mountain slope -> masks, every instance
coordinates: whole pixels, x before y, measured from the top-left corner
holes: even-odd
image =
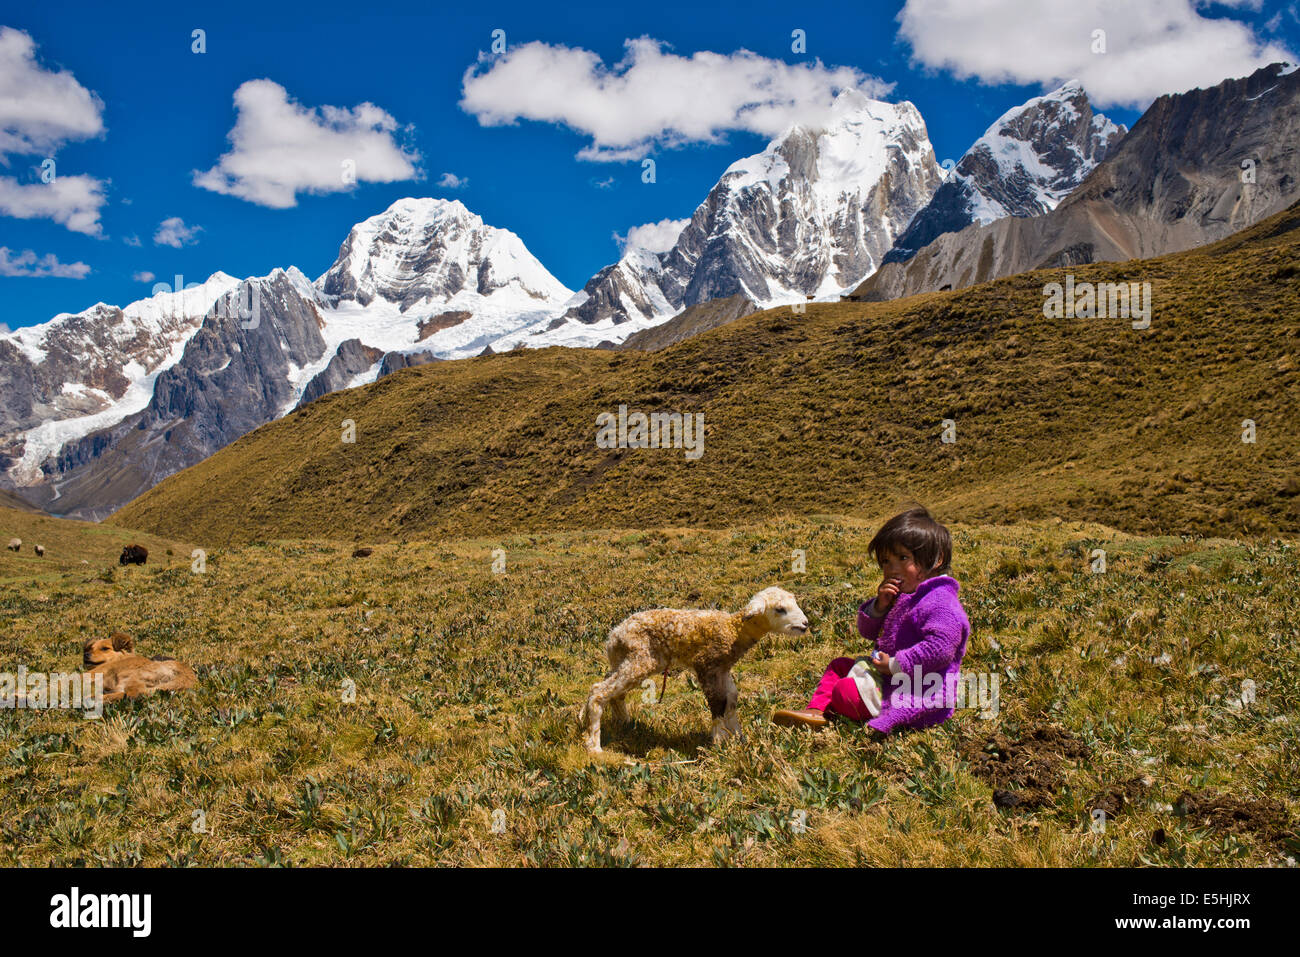
[[[47,481],[23,489],[23,495],[55,514],[96,520],[173,473],[206,457],[232,440],[291,409],[300,396],[295,381],[325,351],[324,322],[312,285],[300,272],[276,270],[264,279],[246,280],[220,300],[185,346],[182,358],[158,376],[148,405],[115,425],[65,445],[48,468]],[[248,307],[257,302],[256,322]]]
[[[689,307],[673,318],[659,325],[639,331],[625,339],[617,348],[657,351],[710,329],[716,328],[758,310],[756,305],[739,294],[722,299],[712,300]]]
[[[958,231],[973,223],[986,224],[1008,216],[1023,217],[1048,213],[1090,173],[1128,131],[1094,110],[1079,81],[1070,81],[1051,93],[1034,98],[1002,115],[965,153],[931,199],[913,219],[884,259],[884,263],[905,261],[943,233]]]
[[[196,333],[211,305],[237,285],[237,279],[217,272],[203,284],[155,295],[120,308],[101,303],[79,313],[59,315],[47,322],[0,336],[0,472],[14,484],[29,484],[40,479],[42,464],[66,443],[117,423],[147,405],[156,377],[179,361],[185,344]]]
[[[11,492],[0,488],[0,508],[10,509],[10,510],[26,512],[35,512],[40,511],[25,500]]]
[[[199,541],[316,537],[377,540],[580,527],[716,526],[797,512],[872,513],[919,499],[959,522],[1060,516],[1142,531],[1259,532],[1300,530],[1300,435],[1294,427],[1294,396],[1300,392],[1300,205],[1251,230],[1202,249],[1143,262],[1075,268],[1077,281],[1150,281],[1156,309],[1149,328],[1138,332],[1126,319],[1044,319],[1044,283],[1063,279],[1059,270],[1024,274],[956,293],[923,296],[900,302],[812,304],[797,318],[785,307],[747,316],[656,352],[550,349],[521,351],[403,371],[364,388],[327,395],[166,481],[118,513],[111,521]],[[704,413],[704,454],[692,460],[680,449],[601,448],[596,441],[598,415],[628,411]],[[355,445],[339,442],[345,418],[358,423]],[[956,443],[940,442],[943,419],[955,423]],[[1254,444],[1240,440],[1245,418],[1258,427]]]
[[[884,266],[855,290],[853,297],[875,302],[946,288],[958,288],[1031,269],[1156,256],[1215,241],[1281,210],[1300,195],[1300,72],[1277,63],[1243,79],[1228,79],[1216,87],[1158,98],[1110,154],[1054,211],[1038,217],[1005,219],[942,235],[907,261]],[[1241,168],[1244,160],[1253,164],[1248,173]]]

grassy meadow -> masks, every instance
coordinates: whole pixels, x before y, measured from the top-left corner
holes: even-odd
[[[0,660],[38,672],[78,671],[83,640],[126,630],[142,654],[180,657],[199,673],[198,690],[115,704],[97,721],[71,713],[0,709],[0,863],[27,865],[1101,865],[1292,866],[1299,855],[1300,437],[1295,418],[1300,386],[1300,205],[1221,243],[1162,259],[1076,267],[1078,281],[1152,283],[1151,328],[1135,331],[1125,319],[1044,319],[1043,287],[1059,269],[893,303],[831,303],[754,313],[656,352],[544,349],[426,365],[317,400],[168,479],[98,526],[0,508],[0,534],[47,545],[46,559],[0,552]],[[999,681],[997,714],[964,709],[942,727],[873,742],[851,723],[816,732],[771,726],[772,709],[804,705],[829,658],[870,651],[853,629],[856,609],[880,581],[865,546],[885,517],[919,500],[955,531],[955,570],[974,631],[962,671]],[[744,739],[706,748],[710,713],[688,674],[630,696],[631,724],[605,723],[605,754],[591,757],[580,744],[575,716],[603,669],[606,632],[631,612],[656,606],[735,609],[770,584],[793,591],[814,625],[807,637],[767,637],[736,668]],[[596,416],[618,409],[707,414],[703,457],[596,446]],[[131,540],[150,547],[148,566],[119,568],[115,556]],[[956,442],[940,441],[942,421],[954,423]]]
[[[193,573],[178,542],[171,560],[120,569],[102,539],[112,527],[67,524],[58,567],[0,555],[0,660],[47,672],[79,670],[83,639],[124,629],[144,655],[173,655],[196,667],[198,690],[113,704],[98,721],[70,712],[0,711],[0,865],[51,865],[1147,865],[1290,865],[1299,854],[1300,549],[1290,540],[1134,536],[1099,525],[1047,520],[996,526],[954,525],[956,573],[974,630],[963,671],[997,674],[1001,686],[996,717],[962,709],[943,727],[871,742],[859,727],[841,722],[822,732],[772,727],[771,710],[803,704],[829,658],[868,650],[852,629],[856,609],[879,581],[864,548],[882,516],[785,518],[727,529],[583,530],[381,544],[369,559],[351,559],[351,544],[322,540],[259,541],[209,552],[203,574]],[[737,608],[755,590],[776,583],[794,592],[814,626],[805,638],[768,636],[736,667],[744,739],[708,748],[709,709],[687,675],[628,698],[633,722],[605,727],[605,754],[590,757],[578,742],[575,713],[602,669],[605,632],[631,611],[657,606]],[[1106,550],[1106,572],[1091,571],[1096,548]],[[795,548],[806,553],[806,571],[791,571]]]

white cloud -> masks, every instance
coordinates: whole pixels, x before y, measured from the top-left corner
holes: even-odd
[[[181,217],[170,217],[161,222],[153,238],[154,243],[158,245],[165,245],[177,248],[197,242],[197,234],[202,231],[202,226],[187,226]]]
[[[468,177],[461,177],[449,172],[444,172],[436,185],[442,188],[453,189],[458,189],[467,187],[469,181]]]
[[[563,124],[592,139],[577,155],[582,159],[606,162],[641,158],[656,148],[674,148],[696,142],[719,143],[726,132],[739,129],[774,137],[795,122],[815,123],[828,111],[835,93],[853,87],[875,98],[884,95],[893,87],[852,67],[827,68],[821,64],[789,64],[744,50],[725,55],[701,50],[686,58],[666,51],[660,41],[644,36],[625,41],[626,53],[622,61],[608,67],[591,51],[535,41],[512,47],[496,58],[483,53],[463,74],[461,107],[486,126],[511,124],[521,119]]]
[[[356,182],[389,183],[419,178],[419,153],[401,147],[394,138],[398,127],[394,117],[368,101],[352,108],[329,106],[310,108],[291,100],[283,87],[268,79],[246,81],[234,93],[237,120],[228,137],[233,149],[221,156],[214,168],[193,173],[193,182],[201,188],[238,197],[263,206],[280,209],[297,206],[297,193],[323,194],[350,190]]]
[[[1100,106],[1118,105],[1143,108],[1160,95],[1216,85],[1226,78],[1246,76],[1262,65],[1279,60],[1296,60],[1282,45],[1260,39],[1248,24],[1229,18],[1203,18],[1189,0],[1040,0],[1028,3],[1011,0],[908,0],[898,17],[901,37],[912,46],[914,61],[964,79],[975,78],[984,83],[1052,86],[1072,77],[1081,80],[1090,97]],[[1093,32],[1105,30],[1105,53],[1093,53]]]
[[[103,181],[84,175],[65,176],[60,174],[50,184],[38,183],[22,184],[14,177],[0,177],[0,214],[21,219],[49,218],[72,231],[92,236],[101,236],[100,210],[106,201]]]
[[[132,275],[133,281],[148,283],[152,282],[156,277],[154,273],[149,271],[138,271]]]
[[[134,247],[140,247],[142,244],[140,238],[135,234],[131,234],[131,235],[123,237],[123,241],[126,245]]]
[[[34,40],[26,33],[10,27],[0,27],[0,165],[8,165],[7,154],[52,155],[66,141],[92,138],[103,133],[102,113],[103,104],[96,95],[81,85],[69,71],[46,69],[36,61]]]
[[[10,335],[12,331],[6,323],[0,322],[0,336]]]
[[[83,262],[67,263],[60,263],[55,254],[49,253],[39,258],[36,253],[30,249],[20,252],[15,257],[7,247],[0,247],[0,276],[11,277],[31,277],[84,278],[90,271],[90,267]]]
[[[624,254],[634,249],[643,249],[656,253],[666,252],[674,246],[683,229],[690,223],[690,219],[671,220],[665,219],[655,223],[650,223],[630,228],[625,236],[615,232],[614,237]]]

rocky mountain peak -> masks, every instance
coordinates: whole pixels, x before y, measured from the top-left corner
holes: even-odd
[[[403,311],[425,304],[444,304],[467,289],[486,296],[505,288],[537,300],[566,299],[571,293],[536,260],[515,233],[488,225],[456,199],[408,198],[399,200],[383,212],[352,227],[335,263],[316,283],[325,295],[368,305],[378,299],[395,304]]]
[[[1052,210],[1104,160],[1128,131],[1093,109],[1080,82],[1074,79],[1001,115],[967,151],[927,205],[908,226],[884,261],[904,262],[943,233],[958,231],[973,223],[989,223],[1005,217],[1037,216]]]
[[[581,297],[563,316],[567,322],[601,327],[631,323],[627,330],[651,327],[691,305],[738,295],[762,306],[835,295],[871,274],[914,214],[925,205],[942,180],[922,117],[911,103],[889,104],[852,89],[840,92],[824,115],[790,126],[760,152],[733,162],[697,209],[671,249],[646,259],[644,250],[633,250],[589,280]],[[573,338],[570,330],[561,329],[557,339]]]

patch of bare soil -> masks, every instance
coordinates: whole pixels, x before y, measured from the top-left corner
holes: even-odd
[[[1086,805],[1089,811],[1100,809],[1104,811],[1108,819],[1116,817],[1145,795],[1154,782],[1148,775],[1138,775],[1119,785],[1105,788],[1091,799]]]
[[[994,786],[993,801],[1000,807],[1035,808],[1052,805],[1063,780],[1063,771],[1073,760],[1089,756],[1091,748],[1062,728],[1045,724],[1031,726],[1015,741],[999,733],[984,737],[967,739],[961,746],[963,756],[976,774]]]
[[[1252,834],[1279,847],[1294,846],[1300,839],[1292,828],[1286,807],[1280,801],[1269,798],[1240,798],[1225,794],[1214,789],[1205,789],[1197,792],[1184,791],[1174,804],[1174,811],[1194,826],[1209,827],[1222,831],[1239,834]]]

